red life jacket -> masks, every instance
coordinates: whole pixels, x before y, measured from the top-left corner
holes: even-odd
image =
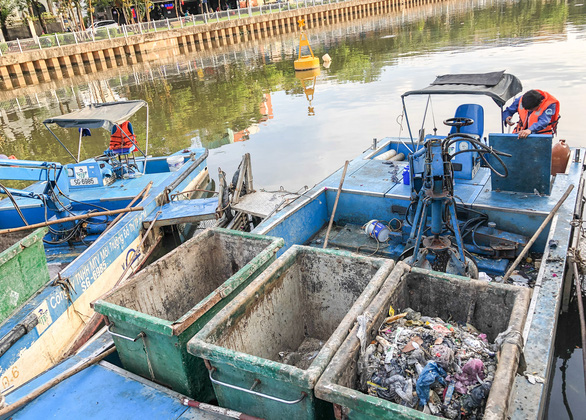
[[[129,125],[129,121],[126,121],[114,127],[115,132],[111,135],[109,148],[110,150],[125,149],[130,148],[136,144],[137,146],[136,137],[131,131]]]
[[[537,122],[539,118],[542,114],[550,105],[555,104],[555,112],[550,121],[547,127],[534,134],[552,134],[556,132],[557,125],[559,118],[560,102],[554,97],[545,91],[537,90],[544,98],[536,110],[530,114],[522,105],[522,100],[519,101],[518,112],[520,120],[514,130],[515,134],[530,127]]]

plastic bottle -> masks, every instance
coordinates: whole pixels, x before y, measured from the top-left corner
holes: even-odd
[[[410,177],[409,179],[410,174],[410,170],[409,165],[406,165],[404,169],[402,174],[403,180],[403,184],[406,185],[410,185]]]
[[[558,143],[554,145],[552,150],[552,154],[551,175],[554,175],[558,173],[564,173],[566,169],[567,165],[571,152],[569,147],[566,143],[565,139],[560,139]]]

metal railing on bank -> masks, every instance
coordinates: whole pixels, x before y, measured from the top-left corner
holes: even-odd
[[[60,33],[40,36],[36,38],[19,39],[0,43],[0,56],[7,54],[21,53],[26,51],[39,50],[77,44],[94,42],[141,34],[165,31],[198,25],[204,25],[209,23],[246,18],[271,13],[275,13],[326,4],[344,2],[350,0],[293,0],[286,2],[277,2],[256,7],[232,9],[196,15],[192,15],[171,19],[159,20],[119,26],[93,29],[83,31]]]

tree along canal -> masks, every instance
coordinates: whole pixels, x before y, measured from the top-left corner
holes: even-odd
[[[478,73],[505,69],[521,78],[525,90],[535,88],[546,90],[561,100],[561,118],[558,138],[566,138],[571,146],[586,146],[586,140],[581,132],[586,93],[586,6],[579,1],[489,1],[453,1],[408,9],[401,13],[373,17],[309,31],[309,39],[316,55],[330,54],[333,63],[314,79],[300,80],[295,77],[293,66],[298,40],[294,34],[221,49],[215,54],[197,53],[178,56],[175,61],[146,63],[11,92],[0,92],[0,153],[25,159],[69,161],[67,153],[50,137],[42,125],[44,119],[79,108],[92,102],[122,99],[145,99],[150,105],[150,154],[159,155],[197,143],[210,148],[210,173],[215,174],[218,166],[232,174],[243,153],[251,152],[255,185],[271,190],[282,187],[295,191],[305,185],[312,186],[370,145],[373,138],[408,134],[400,127],[401,93],[427,85],[439,74],[462,72]],[[569,317],[563,317],[559,329],[550,406],[551,418],[576,418],[586,409],[580,369],[579,330]],[[448,131],[441,121],[452,116],[458,104],[471,98],[435,97],[425,125],[428,134],[436,125],[440,133]],[[95,131],[83,140],[82,156],[99,155],[108,145],[108,135]],[[485,107],[486,132],[499,130],[499,108],[488,98],[473,98]],[[426,100],[407,98],[410,122],[419,129]],[[144,144],[145,120],[140,115],[132,120],[140,143]],[[77,150],[78,134],[59,131],[69,148]]]

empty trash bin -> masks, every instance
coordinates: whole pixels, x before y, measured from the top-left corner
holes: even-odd
[[[289,249],[221,311],[188,343],[188,352],[206,359],[218,402],[222,406],[267,419],[305,419],[322,418],[333,413],[331,404],[316,400],[313,394],[314,385],[358,316],[376,294],[394,265],[392,261],[362,256],[344,251],[315,249],[296,245]]]
[[[183,244],[130,279],[122,286],[95,303],[94,307],[96,311],[108,317],[112,334],[123,366],[129,371],[170,387],[174,390],[202,401],[210,401],[215,397],[203,361],[187,353],[186,343],[215,314],[229,302],[275,259],[276,252],[284,244],[282,239],[216,228],[206,230]]]
[[[399,262],[376,297],[365,311],[372,321],[368,324],[365,342],[370,343],[377,335],[379,327],[389,315],[389,307],[404,309],[409,307],[423,316],[437,317],[454,322],[471,324],[487,336],[488,342],[493,342],[498,334],[511,329],[499,353],[498,363],[486,405],[484,419],[506,418],[507,407],[519,361],[521,332],[526,318],[532,292],[526,288],[492,283],[411,267]],[[359,326],[355,326],[337,352],[316,386],[315,393],[318,398],[334,403],[344,419],[388,418],[399,419],[433,419],[438,418],[376,396],[371,396],[357,390],[359,381],[358,362],[361,346],[357,333]]]

